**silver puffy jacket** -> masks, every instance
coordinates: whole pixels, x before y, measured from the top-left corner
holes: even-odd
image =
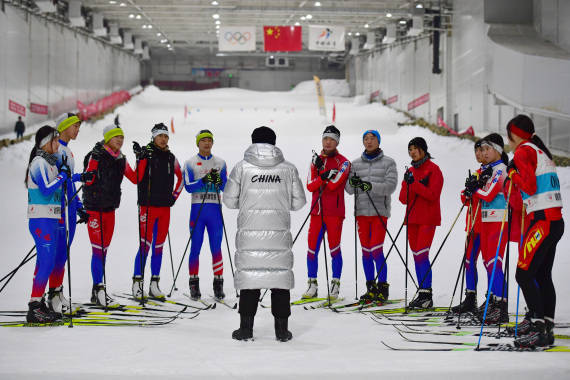
[[[363,181],[369,181],[372,185],[372,190],[368,193],[381,216],[390,217],[391,205],[391,194],[396,190],[398,177],[397,173],[396,164],[394,160],[381,152],[378,156],[370,159],[363,154],[358,158],[352,161],[351,169],[349,178],[355,174],[360,177]],[[357,189],[356,200],[356,216],[376,216],[377,214],[368,196],[362,191]],[[355,190],[347,181],[344,189],[350,194],[354,194]]]
[[[303,186],[295,166],[285,160],[280,149],[270,144],[252,144],[246,151],[243,159],[232,169],[225,188],[223,202],[228,208],[239,208],[237,225],[235,262],[236,268],[234,283],[236,289],[256,289],[269,288],[290,289],[294,287],[292,240],[290,229],[290,211],[300,210],[306,202]]]

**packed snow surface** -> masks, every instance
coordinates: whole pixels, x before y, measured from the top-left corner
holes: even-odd
[[[325,309],[305,310],[300,306],[293,306],[289,325],[294,337],[290,343],[275,342],[271,310],[259,308],[255,322],[253,342],[238,342],[231,339],[231,331],[239,326],[238,312],[219,305],[216,309],[202,312],[196,319],[181,319],[162,327],[100,327],[0,328],[0,378],[82,379],[235,378],[251,379],[304,378],[309,379],[378,378],[459,379],[506,378],[529,379],[570,377],[570,361],[567,353],[417,352],[394,352],[381,345],[381,340],[400,346],[414,346],[400,339],[393,327],[379,325],[364,314],[337,314]],[[241,159],[255,127],[266,125],[276,130],[278,144],[287,159],[296,165],[303,180],[307,176],[312,150],[319,151],[325,121],[319,114],[313,84],[306,83],[289,92],[255,92],[236,89],[224,89],[196,92],[169,92],[150,87],[117,110],[126,135],[123,151],[133,166],[132,141],[148,142],[153,124],[173,120],[175,133],[171,133],[170,148],[181,164],[197,152],[195,136],[200,129],[209,128],[214,134],[214,153],[227,161],[229,171]],[[472,142],[434,135],[421,127],[397,127],[405,117],[389,108],[378,105],[356,105],[354,99],[333,96],[327,92],[329,82],[324,80],[326,100],[330,118],[332,103],[336,103],[337,125],[342,132],[339,151],[351,160],[362,152],[362,132],[368,129],[378,129],[382,137],[381,148],[398,163],[399,181],[408,162],[407,142],[415,136],[425,137],[435,162],[441,167],[445,180],[441,201],[443,223],[437,229],[430,256],[432,260],[460,209],[459,194],[468,170],[476,168]],[[33,142],[25,142],[0,150],[0,190],[5,199],[0,206],[3,247],[1,259],[2,275],[15,267],[34,244],[26,218],[27,194],[24,184],[24,174]],[[135,255],[138,247],[136,187],[124,179],[121,207],[117,210],[115,231],[107,259],[107,284],[110,293],[129,292]],[[434,301],[437,306],[448,306],[463,252],[465,236],[463,212],[451,233],[434,267]],[[91,248],[85,226],[79,225],[71,251],[73,302],[88,302],[92,285],[90,269]],[[570,236],[567,232],[559,243],[553,275],[558,294],[557,321],[570,322],[570,280],[568,276]],[[346,194],[346,216],[342,238],[344,264],[341,293],[348,300],[355,297],[355,268],[353,199]],[[30,263],[21,269],[0,296],[0,310],[25,310],[30,295],[34,266]],[[175,268],[179,262],[189,235],[188,224],[191,197],[184,191],[172,211],[170,230]],[[77,140],[69,144],[75,155],[77,168],[81,169],[83,157],[102,136],[103,127],[113,122],[113,114],[101,120],[84,124]],[[294,246],[296,286],[292,291],[292,299],[298,299],[306,286],[307,225]],[[391,298],[404,298],[404,268],[395,251],[387,261]],[[207,299],[212,293],[211,256],[206,238],[202,249],[200,274],[202,293]],[[403,219],[404,207],[397,200],[399,186],[392,198],[392,215],[387,225],[394,236]],[[188,290],[187,254],[172,299],[183,301]],[[164,251],[161,285],[164,292],[169,290],[173,279],[168,248]],[[233,251],[237,212],[223,207],[230,247]],[[558,168],[566,211],[570,205],[570,169]],[[229,262],[224,242],[225,291],[230,302],[235,300]],[[517,248],[511,247],[510,310],[514,311],[516,299],[514,276]],[[296,233],[310,209],[308,203],[303,209],[292,214],[292,234]],[[357,256],[358,296],[365,290],[359,247]],[[319,275],[320,295],[326,294],[324,259],[321,251]],[[479,303],[488,283],[479,259]],[[402,233],[397,245],[403,254],[405,241]],[[463,337],[464,342],[476,342],[476,337]],[[410,282],[408,291],[410,298],[415,288]],[[422,338],[445,339],[437,336],[418,336]],[[496,342],[495,338],[484,338],[483,342]],[[184,120],[184,105],[190,113]],[[413,273],[413,260],[410,253],[410,269]],[[569,330],[559,329],[558,333],[567,334]],[[270,304],[269,294],[263,303]],[[420,347],[442,347],[425,344]]]

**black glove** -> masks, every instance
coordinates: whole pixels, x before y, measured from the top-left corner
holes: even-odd
[[[507,174],[511,175],[510,174],[511,171],[514,170],[518,172],[518,169],[515,164],[514,159],[511,159],[508,164],[507,167]]]
[[[363,191],[366,192],[370,191],[372,188],[372,184],[370,182],[366,181],[361,181],[358,187],[359,188]]]
[[[476,175],[471,175],[466,179],[465,184],[465,190],[464,194],[469,197],[474,193],[476,192],[479,187],[479,180]],[[469,196],[467,195],[470,194]]]
[[[95,177],[96,176],[96,172],[94,171],[88,171],[90,172],[85,172],[80,174],[80,181],[84,183],[92,181]]]
[[[65,173],[67,177],[71,179],[72,178],[71,169],[68,165],[67,160],[67,156],[64,155],[62,158],[62,164],[59,170],[59,173]]]
[[[419,179],[419,183],[423,184],[424,186],[428,186],[429,182],[429,176],[428,176],[424,178],[420,180]]]
[[[220,174],[215,170],[211,170],[207,175],[202,178],[203,183],[208,184],[212,184],[216,186],[220,186],[222,184],[222,180]]]
[[[324,181],[333,179],[336,175],[337,175],[338,171],[337,169],[330,169],[332,170],[328,170],[320,174],[321,179]]]
[[[133,142],[133,151],[135,155],[137,160],[150,159],[152,158],[152,149],[151,147],[147,145],[148,146],[141,147],[139,143],[137,142]]]
[[[89,219],[89,215],[84,208],[79,208],[76,213],[79,218],[77,221],[77,224],[87,223],[87,222]]]
[[[361,178],[355,175],[349,178],[349,185],[354,188],[359,188],[359,187],[362,182]]]
[[[488,167],[479,175],[478,184],[478,188],[480,188],[484,187],[487,182],[493,175],[493,168],[489,167]]]
[[[409,169],[404,175],[404,181],[409,185],[413,183],[414,182],[414,178],[413,174]]]
[[[316,169],[321,170],[322,167],[323,169],[324,164],[323,160],[321,158],[317,153],[313,153],[312,159],[312,163]]]

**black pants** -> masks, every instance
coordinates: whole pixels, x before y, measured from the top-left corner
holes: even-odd
[[[564,229],[564,220],[550,221],[550,231],[536,252],[529,266],[528,270],[524,270],[517,268],[516,275],[516,279],[523,293],[528,308],[531,313],[532,318],[541,319],[548,317],[554,319],[556,303],[556,295],[554,285],[552,279],[552,271],[557,244],[563,235]],[[532,220],[527,233],[538,220]]]
[[[290,290],[286,289],[271,289],[271,307],[272,313],[275,318],[287,318],[291,315],[290,298]],[[260,296],[260,289],[242,289],[240,293],[239,308],[239,313],[245,316],[255,316],[257,309]]]

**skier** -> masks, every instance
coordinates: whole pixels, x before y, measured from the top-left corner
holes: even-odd
[[[149,293],[152,298],[165,299],[165,294],[161,291],[159,286],[163,247],[168,233],[170,218],[170,210],[179,196],[183,186],[181,168],[178,161],[168,148],[169,134],[167,126],[162,123],[154,125],[151,131],[152,141],[143,148],[137,142],[133,142],[133,150],[137,159],[136,169],[138,186],[139,224],[140,245],[135,259],[132,290],[133,297],[138,300],[148,295],[144,292],[143,279],[141,269],[145,265],[150,248],[152,244],[151,275]],[[143,260],[141,265],[141,247],[142,249]],[[174,180],[176,176],[177,181],[175,186]]]
[[[23,121],[21,116],[18,116],[18,119],[16,123],[15,122],[15,126],[14,130],[16,134],[16,140],[23,140],[23,138],[25,130],[25,125]]]
[[[523,293],[529,312],[518,328],[519,337],[514,341],[517,347],[529,347],[551,345],[554,341],[553,333],[555,312],[556,295],[552,277],[552,270],[557,244],[564,233],[564,222],[562,216],[562,202],[560,190],[560,184],[555,165],[552,160],[552,155],[539,137],[535,135],[534,124],[528,116],[518,115],[507,123],[507,132],[510,146],[514,151],[514,157],[509,163],[507,170],[516,192],[520,191],[526,208],[524,236],[520,247],[516,275],[516,279]]]
[[[232,338],[238,340],[247,340],[253,338],[253,325],[261,288],[271,289],[272,309],[276,339],[283,342],[292,339],[292,334],[288,329],[288,318],[291,314],[290,305],[290,290],[294,285],[292,242],[290,230],[290,210],[296,211],[303,207],[306,201],[302,183],[294,165],[285,160],[280,149],[275,146],[276,136],[271,128],[261,127],[255,129],[252,134],[252,144],[246,151],[243,159],[232,169],[225,192],[224,203],[227,207],[235,209],[239,208],[235,255],[236,269],[234,284],[240,291],[239,311],[240,315],[240,328],[232,332]]]
[[[461,199],[462,203],[470,207],[469,211],[466,215],[466,230],[468,233],[468,245],[464,264],[465,268],[465,280],[466,288],[464,301],[452,308],[452,312],[456,313],[477,312],[477,284],[478,280],[477,265],[477,259],[479,255],[481,242],[480,232],[481,228],[481,211],[479,199],[472,196],[465,188],[461,193]],[[483,166],[484,162],[481,145],[482,139],[475,141],[474,150],[476,161]],[[479,182],[483,170],[480,166],[466,181],[466,185],[470,182]]]
[[[53,270],[49,280],[48,298],[47,299],[50,309],[60,313],[68,307],[69,303],[63,292],[63,283],[67,258],[67,245],[71,245],[73,241],[76,228],[76,223],[86,223],[89,217],[76,193],[76,187],[74,182],[88,180],[92,179],[92,173],[84,173],[73,174],[75,166],[74,156],[68,145],[70,141],[76,139],[80,130],[81,122],[78,116],[72,113],[64,113],[58,117],[56,123],[59,134],[59,146],[57,155],[59,168],[65,163],[69,168],[72,175],[72,180],[67,181],[66,197],[69,201],[66,211],[65,199],[62,199],[62,219],[67,217],[68,233],[68,237],[66,242],[66,233],[65,224],[62,220],[58,227],[58,246]],[[79,216],[79,221],[75,216]]]
[[[62,220],[61,203],[65,189],[65,181],[69,180],[70,167],[62,166],[58,171],[56,154],[58,150],[58,132],[50,126],[42,126],[36,134],[34,147],[31,152],[26,173],[26,186],[28,190],[28,208],[29,230],[36,243],[37,255],[31,297],[28,305],[27,322],[32,323],[50,323],[62,319],[62,313],[50,310],[44,302],[43,297],[46,285],[54,267],[60,235],[57,231]]]
[[[356,219],[359,237],[362,249],[362,260],[366,281],[367,292],[359,298],[364,301],[384,301],[388,299],[389,293],[389,285],[387,281],[387,268],[383,248],[388,218],[390,217],[391,201],[391,194],[395,191],[397,184],[397,172],[395,160],[385,155],[380,146],[381,137],[377,130],[366,130],[363,135],[363,144],[365,149],[361,156],[352,161],[349,180],[344,189],[350,194],[355,194],[356,210]],[[376,265],[378,281],[376,285],[374,265]],[[366,193],[370,195],[371,200]]]
[[[503,257],[508,240],[506,228],[501,236],[501,227],[507,227],[508,216],[505,217],[505,225],[502,222],[506,208],[506,197],[502,190],[506,175],[506,163],[509,159],[504,151],[504,143],[502,137],[495,132],[482,139],[481,144],[483,164],[481,168],[482,172],[480,179],[466,182],[466,196],[478,200],[480,204],[481,213],[480,234],[480,246],[489,284],[490,285],[494,265],[496,267],[492,286],[489,290],[489,306],[486,318],[486,323],[499,323],[508,322],[508,311],[507,296],[504,286]],[[485,302],[479,309],[479,317],[483,317]],[[493,265],[498,251],[497,264]],[[476,266],[476,260],[472,264]]]
[[[121,184],[124,175],[133,183],[137,182],[136,174],[127,162],[121,150],[124,140],[123,129],[113,124],[105,127],[103,132],[104,140],[97,143],[91,152],[85,157],[84,164],[87,172],[94,172],[95,174],[91,180],[86,182],[83,191],[83,202],[89,215],[88,226],[89,237],[92,247],[92,254],[91,267],[93,282],[91,301],[101,306],[114,307],[119,306],[112,298],[108,296],[104,279],[106,256],[114,232],[115,216],[115,209],[119,207],[121,196]]]
[[[399,197],[400,202],[406,205],[409,214],[406,220],[409,245],[414,257],[416,272],[419,288],[417,297],[409,303],[409,308],[428,308],[433,306],[432,291],[432,276],[429,258],[429,252],[436,228],[441,222],[440,197],[443,185],[443,176],[440,169],[432,160],[425,140],[421,137],[414,137],[408,144],[408,153],[412,159],[411,166],[405,173]]]
[[[197,300],[201,298],[199,283],[199,256],[204,237],[204,232],[207,227],[212,260],[212,267],[214,275],[213,286],[214,296],[219,299],[225,298],[223,287],[223,261],[221,247],[223,232],[221,202],[219,192],[224,190],[227,179],[227,170],[225,161],[211,153],[214,141],[212,132],[206,129],[200,131],[196,137],[196,144],[199,150],[198,154],[187,161],[184,166],[184,185],[187,191],[192,194],[192,203],[189,223],[191,238],[191,245],[189,259],[189,285],[191,298]]]
[[[320,155],[314,154],[312,160],[307,181],[307,189],[312,193],[311,214],[308,236],[307,266],[308,270],[308,287],[302,298],[306,299],[317,297],[318,291],[317,275],[318,269],[318,253],[323,236],[326,230],[332,261],[332,276],[330,292],[330,300],[336,300],[339,294],[341,273],[343,264],[340,244],[341,240],[342,226],[345,214],[344,197],[344,189],[350,170],[350,162],[336,150],[340,140],[340,132],[334,125],[330,125],[325,128],[322,137],[322,151]]]

